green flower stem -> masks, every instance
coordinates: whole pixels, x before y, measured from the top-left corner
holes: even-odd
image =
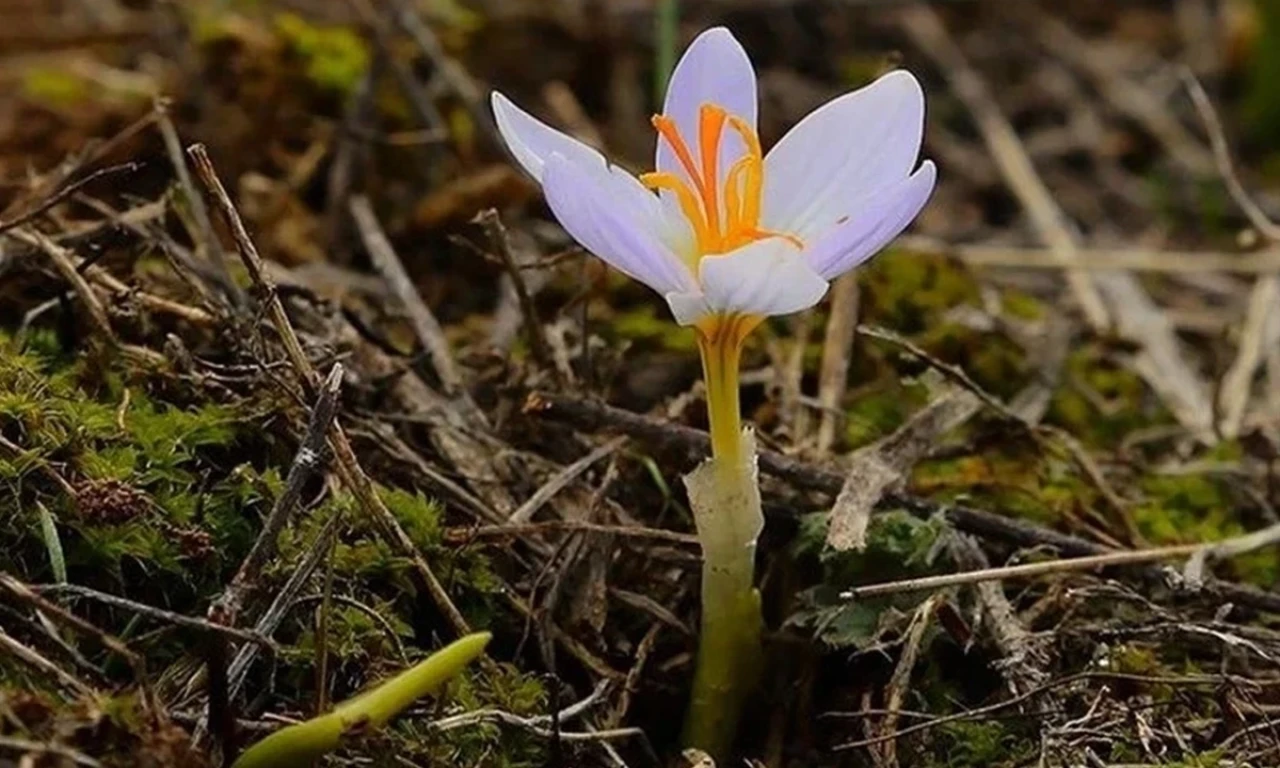
[[[325,754],[338,748],[344,736],[367,732],[380,727],[419,698],[434,692],[483,652],[491,638],[490,633],[482,632],[463,637],[430,656],[425,660],[368,691],[339,704],[329,713],[275,732],[253,745],[238,758],[231,768],[305,768]]]
[[[704,750],[720,763],[727,759],[733,744],[744,705],[758,682],[762,652],[760,636],[762,624],[760,596],[753,586],[754,563],[740,558],[736,563],[704,564],[703,570],[701,630],[694,684],[686,724],[686,744]]]
[[[667,85],[675,65],[680,10],[678,0],[658,0],[654,18],[655,24],[655,66],[654,70],[655,80],[655,103],[659,109],[664,102]]]
[[[685,742],[708,753],[719,762],[729,758],[743,707],[758,681],[762,655],[761,644],[762,619],[759,594],[754,587],[755,547],[763,522],[756,472],[755,446],[751,434],[742,430],[739,401],[739,363],[743,339],[760,321],[750,317],[721,318],[698,329],[706,384],[713,457],[685,478],[703,552],[701,633],[693,690],[685,728]]]

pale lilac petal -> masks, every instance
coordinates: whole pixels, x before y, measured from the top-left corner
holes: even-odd
[[[549,206],[559,222],[576,241],[616,269],[664,294],[697,290],[691,272],[664,243],[657,223],[662,221],[660,208],[656,197],[622,169],[575,162],[557,153],[545,159],[542,175],[543,190]]]
[[[754,130],[756,125],[758,104],[756,76],[747,53],[729,30],[723,27],[715,27],[702,32],[688,47],[672,73],[665,99],[663,114],[673,119],[698,163],[699,114],[702,104],[714,104],[741,118]],[[720,149],[719,174],[722,180],[731,165],[746,149],[738,136],[726,126]],[[659,140],[656,154],[656,169],[661,172],[673,172],[688,178],[666,142]]]
[[[814,271],[829,281],[857,266],[879,251],[908,226],[924,206],[933,191],[936,179],[936,169],[932,161],[925,161],[915,173],[888,189],[868,197],[848,219],[821,236],[804,250],[804,259]]]
[[[826,293],[829,283],[812,269],[794,246],[779,238],[770,238],[754,242],[727,254],[704,257],[700,263],[699,278],[707,306],[717,312],[754,314],[767,316],[793,313],[814,306]]]
[[[705,297],[700,291],[682,293],[674,292],[666,294],[666,299],[673,316],[677,323],[683,326],[692,325],[712,312]]]
[[[906,178],[916,164],[922,137],[924,110],[923,92],[917,80],[908,72],[900,70],[885,75],[868,86],[836,98],[812,112],[788,132],[766,157],[762,222],[766,228],[793,233],[806,241],[829,228],[841,217],[857,213],[848,206],[856,200]]]
[[[578,140],[545,124],[521,109],[503,95],[495,91],[491,96],[491,103],[498,131],[516,160],[535,181],[543,184],[543,172],[546,161],[553,154],[559,154],[571,162],[603,167],[606,161],[600,153]]]

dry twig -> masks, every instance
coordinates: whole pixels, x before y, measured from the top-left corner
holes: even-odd
[[[927,598],[915,611],[905,634],[902,645],[903,650],[886,689],[886,713],[875,730],[891,737],[878,744],[880,748],[873,753],[877,766],[892,768],[898,765],[895,732],[900,710],[910,683],[911,674],[915,666],[926,630],[930,625],[941,598],[938,593]]]
[[[96,693],[91,686],[60,667],[35,650],[26,646],[8,634],[0,627],[0,650],[56,679],[63,685],[81,695],[91,697]]]
[[[196,617],[188,616],[145,604],[76,584],[40,584],[30,586],[31,590],[39,594],[66,595],[88,599],[106,605],[153,618],[166,623],[213,633],[219,633],[244,642],[262,645],[270,650],[275,651],[275,644],[272,640],[253,631],[227,626]]]
[[[525,412],[568,423],[586,430],[616,429],[637,439],[661,446],[679,448],[690,466],[709,451],[709,439],[705,432],[626,411],[586,398],[535,391],[526,401]],[[887,493],[878,508],[899,508],[921,517],[942,516],[958,529],[982,537],[989,537],[1023,547],[1050,547],[1069,557],[1102,555],[1114,552],[1098,544],[1021,519],[1006,517],[961,504],[941,503],[902,493]],[[846,478],[843,474],[770,451],[760,451],[759,465],[762,472],[785,479],[799,488],[838,494]],[[1205,593],[1218,599],[1267,611],[1280,611],[1280,595],[1248,585],[1214,579],[1206,582]],[[1142,571],[1145,576],[1163,581],[1165,575],[1157,568]]]
[[[1174,275],[1200,275],[1215,273],[1254,275],[1280,271],[1280,252],[1269,250],[1247,253],[1227,253],[1208,251],[1165,250],[1135,247],[1095,247],[1079,250],[1075,268],[1083,270],[1119,270]],[[974,268],[1031,270],[1061,270],[1065,267],[1048,249],[1019,247],[995,243],[951,243],[920,235],[904,235],[897,240],[897,245],[912,252],[953,257]]]
[[[1152,92],[1118,71],[1116,57],[1104,55],[1100,47],[1076,34],[1066,23],[1048,13],[1036,14],[1033,25],[1042,44],[1053,53],[1086,73],[1096,84],[1099,92],[1114,109],[1139,123],[1163,146],[1169,159],[1182,165],[1193,174],[1205,177],[1214,171],[1214,160],[1204,146]]]
[[[1087,570],[1120,565],[1128,565],[1175,558],[1189,555],[1207,546],[1202,544],[1182,544],[1135,551],[1122,551],[1083,557],[1026,564],[912,579],[858,587],[842,592],[840,596],[852,600],[874,596],[905,592],[930,590],[953,586],[1036,576],[1054,573]]]
[[[121,174],[133,173],[141,167],[141,163],[129,162],[100,169],[88,174],[74,182],[65,185],[29,211],[8,221],[0,222],[0,235],[34,221],[46,212],[72,196],[89,184],[101,178]]]
[[[322,468],[325,462],[325,438],[332,426],[337,411],[339,390],[344,372],[341,364],[335,364],[321,387],[304,436],[287,473],[283,490],[272,506],[252,547],[234,576],[220,597],[213,602],[208,612],[210,619],[225,626],[233,626],[247,594],[252,590],[261,571],[275,551],[277,538],[299,502],[304,487]]]
[[[99,768],[102,764],[97,760],[76,750],[58,744],[41,742],[13,736],[0,736],[0,748],[22,753],[21,761],[16,765],[26,765],[32,755],[47,755],[62,759],[89,768]]]
[[[305,353],[280,300],[262,267],[262,262],[240,218],[216,173],[203,145],[196,145],[187,150],[195,163],[198,174],[217,205],[233,235],[239,253],[252,279],[262,292],[270,318],[283,344],[296,378],[308,396],[314,397],[317,375]],[[381,526],[392,544],[413,563],[436,604],[459,636],[470,632],[469,626],[432,570],[376,491],[373,483],[360,466],[341,423],[335,419],[329,430],[329,440],[334,452],[340,477],[362,506]]]
[[[908,7],[901,16],[905,30],[920,50],[933,59],[961,99],[969,109],[1009,187],[1019,197],[1038,234],[1065,265],[1068,281],[1093,330],[1106,334],[1111,328],[1113,311],[1118,331],[1143,345],[1134,365],[1149,385],[1163,399],[1180,423],[1204,442],[1212,442],[1213,411],[1207,386],[1184,359],[1170,324],[1131,275],[1114,271],[1092,276],[1077,268],[1078,244],[1064,214],[1041,179],[1017,135],[1001,111],[985,82],[972,67],[933,9],[922,5]]]
[[[1120,680],[1153,684],[1219,686],[1227,682],[1250,685],[1280,684],[1280,681],[1263,681],[1226,676],[1208,675],[1191,675],[1179,677],[1165,676],[1154,676],[1107,672],[1082,672],[1050,681],[1038,687],[1000,702],[944,716],[906,727],[891,733],[835,745],[832,749],[836,751],[846,751],[865,747],[932,729],[954,722],[979,719],[1022,703],[1052,690],[1088,680]],[[828,716],[838,716],[839,713],[829,713]]]
[[[432,360],[433,366],[447,395],[458,395],[465,392],[465,383],[440,324],[421,297],[380,225],[367,197],[358,195],[351,198],[348,205],[370,259],[408,315],[415,333]]]
[[[820,454],[828,452],[836,441],[837,429],[842,425],[838,413],[840,403],[847,389],[849,366],[854,344],[859,302],[857,277],[853,272],[834,280],[832,285],[830,310],[825,331],[819,375],[818,401],[822,409],[817,437],[817,449]]]
[[[529,522],[537,511],[558,492],[597,462],[613,454],[627,443],[627,438],[621,437],[607,442],[563,469],[541,487],[524,503],[509,516],[508,524],[521,524]]]
[[[1250,295],[1236,356],[1222,380],[1219,403],[1221,413],[1217,427],[1224,438],[1232,439],[1238,436],[1244,417],[1257,368],[1262,359],[1262,348],[1273,307],[1280,295],[1280,277],[1275,272],[1261,275],[1255,283]],[[1232,199],[1262,236],[1270,242],[1272,253],[1280,253],[1280,226],[1275,225],[1251,198],[1236,172],[1223,127],[1207,94],[1189,70],[1182,70],[1183,80],[1209,135],[1217,168]]]
[[[971,391],[953,385],[913,415],[901,427],[885,438],[855,451],[849,461],[845,480],[831,509],[826,543],[835,550],[864,549],[865,535],[872,511],[887,491],[899,489],[910,469],[935,446],[939,437],[966,421],[980,409],[982,403]]]
[[[522,273],[517,266],[509,236],[496,211],[490,208],[482,212],[475,218],[485,232],[492,250],[501,260],[509,275],[519,303],[530,344],[530,348],[536,361],[559,378],[561,372],[554,365],[544,334],[543,327]]]

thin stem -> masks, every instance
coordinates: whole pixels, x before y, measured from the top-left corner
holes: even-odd
[[[711,754],[718,761],[726,760],[732,747],[742,709],[757,681],[761,655],[760,635],[762,626],[759,593],[753,588],[755,545],[763,521],[754,465],[754,445],[749,434],[743,433],[739,397],[739,365],[743,340],[761,320],[750,316],[716,317],[698,329],[707,394],[712,460],[686,477],[703,553],[701,630],[697,665],[686,725],[686,742]]]
[[[761,637],[762,622],[760,596],[753,586],[753,562],[740,561],[732,564],[704,565],[701,597],[703,606],[696,671],[686,723],[685,739],[688,745],[704,750],[719,762],[727,761],[737,733],[739,721],[747,699],[758,682],[762,656]]]
[[[679,15],[679,0],[659,0],[655,12],[655,66],[654,70],[655,80],[655,102],[660,110],[665,97],[668,82],[675,65]]]
[[[738,463],[742,424],[740,410],[739,381],[741,343],[727,337],[727,333],[712,337],[699,333],[699,343],[705,380],[709,427],[713,457],[733,466]]]

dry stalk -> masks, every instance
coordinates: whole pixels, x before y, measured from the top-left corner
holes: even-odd
[[[904,28],[919,49],[933,60],[970,112],[1009,188],[1020,200],[1038,234],[1067,270],[1067,280],[1091,327],[1098,334],[1110,333],[1113,322],[1120,333],[1139,342],[1142,348],[1134,363],[1139,373],[1168,406],[1179,422],[1205,444],[1213,442],[1213,408],[1207,386],[1185,359],[1168,319],[1153,303],[1132,275],[1120,272],[1107,272],[1092,276],[1078,268],[1079,246],[1065,215],[1038,174],[1026,150],[983,79],[971,65],[934,10],[921,4],[905,9],[901,17]]]
[[[1280,295],[1280,275],[1272,272],[1261,275],[1256,281],[1251,292],[1236,356],[1222,380],[1219,399],[1219,431],[1226,440],[1238,437],[1247,407],[1255,374],[1263,356],[1263,345],[1274,304]],[[1270,253],[1280,253],[1280,227],[1270,220],[1247,192],[1235,169],[1224,129],[1207,94],[1189,70],[1183,70],[1183,80],[1209,136],[1217,169],[1231,197],[1255,228],[1271,244]]]
[[[358,194],[350,199],[348,206],[370,259],[404,309],[419,340],[428,354],[446,394],[455,396],[465,392],[465,383],[439,322],[421,297],[382,228],[367,197]]]
[[[264,270],[256,249],[218,176],[204,147],[197,144],[188,149],[199,176],[231,231],[238,251],[251,279],[261,292],[271,321],[283,344],[297,382],[310,398],[315,396],[318,376],[310,362],[280,300]],[[376,491],[373,482],[362,469],[341,423],[336,418],[329,429],[329,441],[335,455],[339,477],[364,509],[383,529],[391,544],[410,560],[422,578],[432,598],[458,636],[470,633],[469,626],[428,564]]]
[[[527,413],[571,424],[583,430],[616,430],[657,446],[680,449],[690,466],[709,450],[709,439],[705,432],[610,406],[588,398],[540,391],[531,394],[525,406]],[[1062,554],[1074,557],[1102,555],[1114,552],[1096,543],[1024,520],[996,514],[962,504],[940,503],[904,493],[886,493],[879,508],[900,508],[920,517],[942,516],[958,529],[981,537],[994,539],[1025,547],[1050,547]],[[845,480],[844,474],[768,450],[762,450],[758,456],[760,471],[788,481],[799,488],[837,495]],[[1204,594],[1209,598],[1268,611],[1280,611],[1280,595],[1245,584],[1213,579],[1204,584]],[[1164,579],[1161,569],[1147,567],[1141,571],[1144,577]]]

